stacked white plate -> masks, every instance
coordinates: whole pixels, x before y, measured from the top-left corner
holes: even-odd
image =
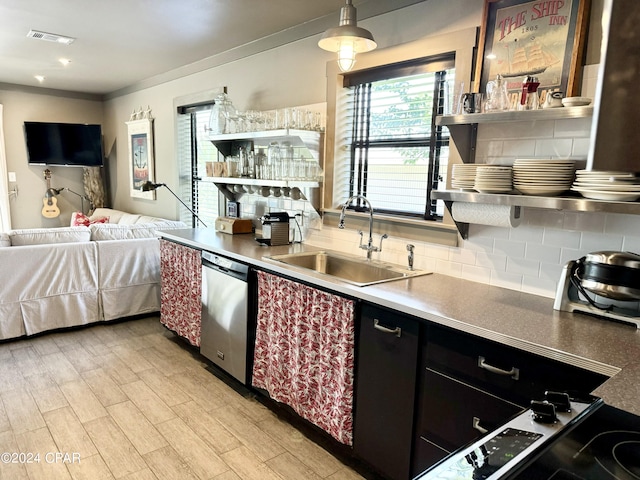
[[[512,178],[512,167],[508,166],[495,166],[481,165],[477,167],[474,185],[474,189],[481,193],[511,193],[513,189]]]
[[[632,173],[613,171],[591,170],[578,170],[576,173],[576,179],[571,189],[578,192],[584,197],[593,199],[613,201],[636,201],[640,196],[640,177]]]
[[[523,159],[515,159],[513,167],[513,179],[514,187],[523,194],[528,195],[555,196],[563,193],[571,188],[575,173],[575,160]]]
[[[452,171],[452,179],[451,184],[453,189],[473,190],[476,176],[476,170],[479,164],[454,164]]]

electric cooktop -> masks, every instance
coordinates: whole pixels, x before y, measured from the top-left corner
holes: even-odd
[[[538,458],[534,460],[522,471],[506,478],[521,480],[640,480],[640,417],[604,404],[567,434],[555,442]]]
[[[514,418],[498,429],[484,436],[472,444],[459,450],[418,476],[415,480],[499,480],[640,480],[640,416],[606,405],[601,399],[590,397],[578,400],[562,393],[548,392],[548,398],[540,402],[532,402],[532,407]]]

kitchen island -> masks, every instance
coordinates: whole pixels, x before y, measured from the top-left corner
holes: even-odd
[[[221,254],[264,270],[354,298],[359,299],[515,348],[610,377],[607,381],[591,393],[602,398],[609,405],[640,415],[640,331],[635,327],[581,314],[554,311],[551,299],[438,274],[434,274],[362,287],[355,286],[326,275],[274,261],[264,257],[320,249],[302,244],[268,247],[258,244],[251,235],[229,235],[217,232],[212,228],[184,229],[161,232],[163,238],[195,248]]]

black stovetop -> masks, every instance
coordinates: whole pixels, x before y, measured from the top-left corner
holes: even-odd
[[[567,434],[558,440],[538,458],[534,460],[522,471],[508,478],[516,480],[640,480],[640,417],[604,404]]]

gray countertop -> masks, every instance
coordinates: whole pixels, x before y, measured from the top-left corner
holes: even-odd
[[[172,230],[161,232],[162,237],[175,242],[225,255],[261,268],[349,296],[367,301],[533,353],[612,377],[592,393],[603,398],[608,404],[640,415],[640,330],[634,327],[585,315],[554,311],[551,299],[438,274],[434,274],[363,287],[356,286],[301,268],[288,266],[265,258],[267,256],[320,249],[300,244],[287,246],[269,247],[258,244],[250,234],[230,235],[217,232],[212,228]]]

